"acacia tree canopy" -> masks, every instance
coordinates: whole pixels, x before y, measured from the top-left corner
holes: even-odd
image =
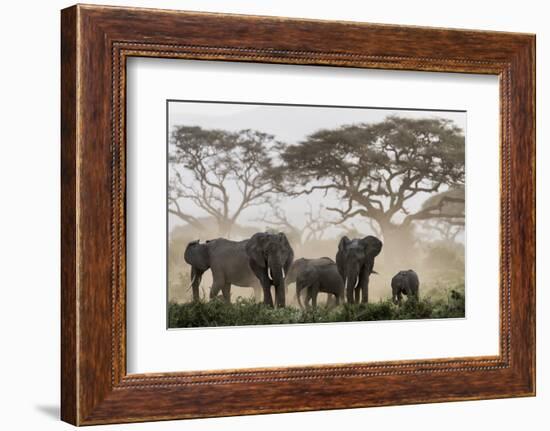
[[[273,181],[275,174],[270,174],[272,167],[272,158],[270,154],[270,148],[277,144],[272,135],[249,129],[235,132],[197,127],[177,126],[171,132],[169,165],[171,170],[168,196],[169,212],[199,229],[203,229],[199,219],[188,211],[188,204],[192,204],[217,221],[219,234],[230,237],[231,229],[243,211],[252,206],[266,204],[275,188]]]
[[[431,212],[439,212],[445,214],[452,214],[457,216],[450,218],[435,218],[427,219],[421,223],[423,229],[432,232],[437,232],[442,240],[450,241],[454,241],[457,236],[464,230],[465,222],[465,190],[461,187],[453,187],[443,192],[433,195],[424,201],[422,205],[423,209],[429,208]]]
[[[376,220],[385,236],[398,229],[407,229],[415,221],[435,218],[454,219],[464,217],[463,212],[458,213],[441,211],[443,204],[440,200],[433,206],[422,207],[413,212],[408,204],[412,198],[421,193],[435,193],[446,187],[463,186],[465,177],[464,160],[464,133],[452,121],[437,118],[425,119],[411,119],[392,116],[379,123],[350,125],[330,130],[320,130],[309,136],[305,141],[287,147],[282,156],[287,174],[285,189],[291,195],[310,194],[318,190],[336,192],[346,203],[339,208],[326,208],[340,215],[340,223],[358,215]],[[455,197],[446,197],[445,202]]]

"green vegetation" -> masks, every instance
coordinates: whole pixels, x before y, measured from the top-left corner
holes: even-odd
[[[257,303],[252,299],[238,298],[235,303],[226,304],[220,298],[209,302],[200,301],[180,304],[173,302],[169,303],[169,328],[259,325],[272,324],[317,323],[419,319],[450,318],[459,318],[465,316],[464,284],[462,284],[445,291],[445,294],[436,294],[435,289],[427,296],[418,301],[410,300],[405,300],[401,306],[396,306],[389,300],[385,300],[367,304],[345,304],[332,308],[321,306],[316,309],[302,310],[291,306],[277,309],[270,308],[261,303]]]

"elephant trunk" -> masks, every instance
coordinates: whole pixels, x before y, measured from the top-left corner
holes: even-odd
[[[284,278],[282,265],[275,263],[271,263],[269,267],[270,278],[273,284],[276,288],[280,286],[284,285]]]
[[[358,269],[354,266],[349,266],[346,272],[345,283],[345,291],[349,302],[351,303],[356,302],[354,298],[354,293],[359,282],[359,273]]]
[[[277,307],[285,307],[285,291],[284,272],[283,268],[281,264],[278,260],[274,259],[270,259],[268,262],[268,271],[270,274],[270,278],[275,288],[276,301]]]

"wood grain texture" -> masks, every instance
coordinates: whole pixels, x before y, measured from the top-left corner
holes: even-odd
[[[93,6],[76,6],[62,11],[62,419],[76,425],[356,407],[533,395],[535,390],[535,202],[534,86],[535,40],[533,35],[322,21]],[[125,192],[125,141],[126,58],[136,56],[233,61],[494,74],[500,76],[501,132],[501,333],[500,354],[495,357],[446,358],[429,360],[280,368],[126,375],[125,339]]]
[[[77,303],[76,290],[77,286],[76,275],[77,271],[76,264],[76,215],[77,211],[76,196],[76,87],[77,41],[76,8],[71,8],[62,15],[61,30],[61,190],[61,253],[62,257],[61,276],[61,312],[62,316],[61,327],[61,416],[63,420],[72,423],[77,422],[78,399],[77,390]]]

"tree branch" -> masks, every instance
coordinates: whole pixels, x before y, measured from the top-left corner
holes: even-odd
[[[406,226],[410,225],[413,221],[420,220],[435,218],[463,219],[465,216],[464,212],[458,213],[448,213],[438,212],[434,213],[434,211],[441,211],[444,204],[447,203],[464,203],[464,199],[460,198],[455,198],[447,196],[443,196],[438,203],[423,209],[414,214],[408,215],[404,220],[402,224]]]

